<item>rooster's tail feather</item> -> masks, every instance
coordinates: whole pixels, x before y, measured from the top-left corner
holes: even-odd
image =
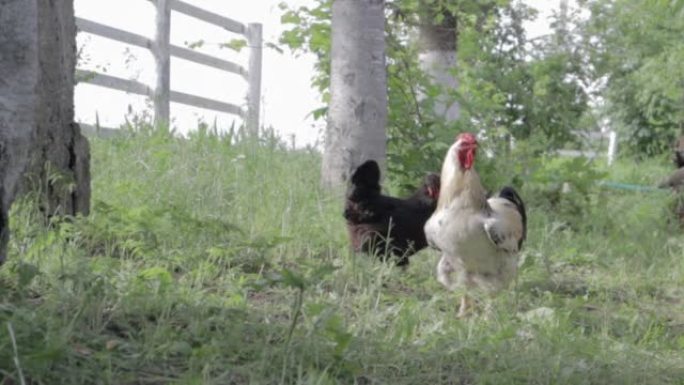
[[[517,192],[512,186],[506,186],[499,192],[498,196],[507,200],[513,203],[516,207],[521,216],[522,220],[523,228],[523,241],[526,237],[527,217],[524,203],[521,198]]]

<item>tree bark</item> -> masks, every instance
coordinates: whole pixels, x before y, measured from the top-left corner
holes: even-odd
[[[334,188],[344,185],[355,168],[363,162],[370,159],[375,160],[384,168],[386,153],[387,87],[385,60],[385,24],[383,0],[334,0],[332,6],[331,93],[331,97],[322,168],[322,182],[325,187]]]
[[[433,2],[428,3],[423,0],[421,4],[419,35],[419,45],[420,49],[419,60],[421,69],[429,75],[433,83],[442,88],[441,96],[437,99],[434,108],[435,114],[449,122],[457,120],[460,114],[460,107],[457,101],[448,95],[449,91],[458,89],[458,79],[452,74],[457,64],[457,19],[455,15]]]
[[[2,192],[2,204],[0,216],[0,262],[5,260],[8,235],[8,211],[17,194],[31,190],[37,191],[40,198],[40,208],[47,216],[62,215],[88,214],[90,201],[89,147],[74,119],[73,93],[76,52],[73,0],[0,0],[0,99],[0,188]]]
[[[18,189],[19,184],[28,162],[28,156],[36,124],[35,108],[37,101],[38,68],[37,11],[36,1],[16,0],[0,0],[0,103],[0,264],[5,260],[7,244],[9,236],[8,211]]]

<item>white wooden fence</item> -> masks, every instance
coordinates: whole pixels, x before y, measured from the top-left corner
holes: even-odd
[[[76,24],[79,31],[92,34],[150,50],[154,57],[156,65],[156,84],[154,88],[139,82],[90,71],[77,69],[77,75],[80,81],[95,85],[125,92],[147,96],[153,99],[155,126],[164,125],[170,122],[170,101],[239,116],[244,119],[248,132],[254,135],[258,133],[261,90],[262,50],[262,25],[258,23],[245,24],[205,10],[179,0],[148,0],[156,6],[156,35],[154,40],[139,35],[81,18],[76,18]],[[247,69],[235,63],[182,47],[170,45],[171,11],[175,11],[244,36],[250,49],[249,64]],[[248,83],[247,107],[246,111],[238,105],[171,90],[170,85],[170,56],[176,57],[238,75],[244,78]]]
[[[576,135],[588,140],[602,140],[607,138],[608,142],[606,156],[608,165],[610,165],[614,162],[617,149],[617,132],[610,130],[612,131],[598,132],[574,132]],[[562,156],[569,156],[571,157],[584,156],[588,158],[595,158],[600,154],[594,151],[564,150],[559,150],[558,154]]]

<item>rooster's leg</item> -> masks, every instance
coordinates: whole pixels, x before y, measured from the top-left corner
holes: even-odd
[[[461,303],[457,317],[460,318],[466,317],[472,313],[475,304],[475,300],[469,295],[469,289],[473,289],[475,287],[475,283],[471,274],[465,272],[465,286],[466,290],[461,299]]]
[[[437,277],[438,281],[444,285],[447,289],[452,291],[456,288],[456,284],[452,278],[452,274],[454,273],[454,268],[448,260],[446,254],[443,254],[438,264],[437,269]]]
[[[472,299],[466,294],[465,294],[461,297],[461,301],[458,314],[457,315],[458,318],[463,318],[469,315],[472,305]]]

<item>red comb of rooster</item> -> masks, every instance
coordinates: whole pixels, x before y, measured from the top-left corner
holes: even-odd
[[[463,142],[464,143],[477,143],[477,140],[475,135],[469,132],[463,132],[458,135],[456,139],[457,141],[459,140]]]

